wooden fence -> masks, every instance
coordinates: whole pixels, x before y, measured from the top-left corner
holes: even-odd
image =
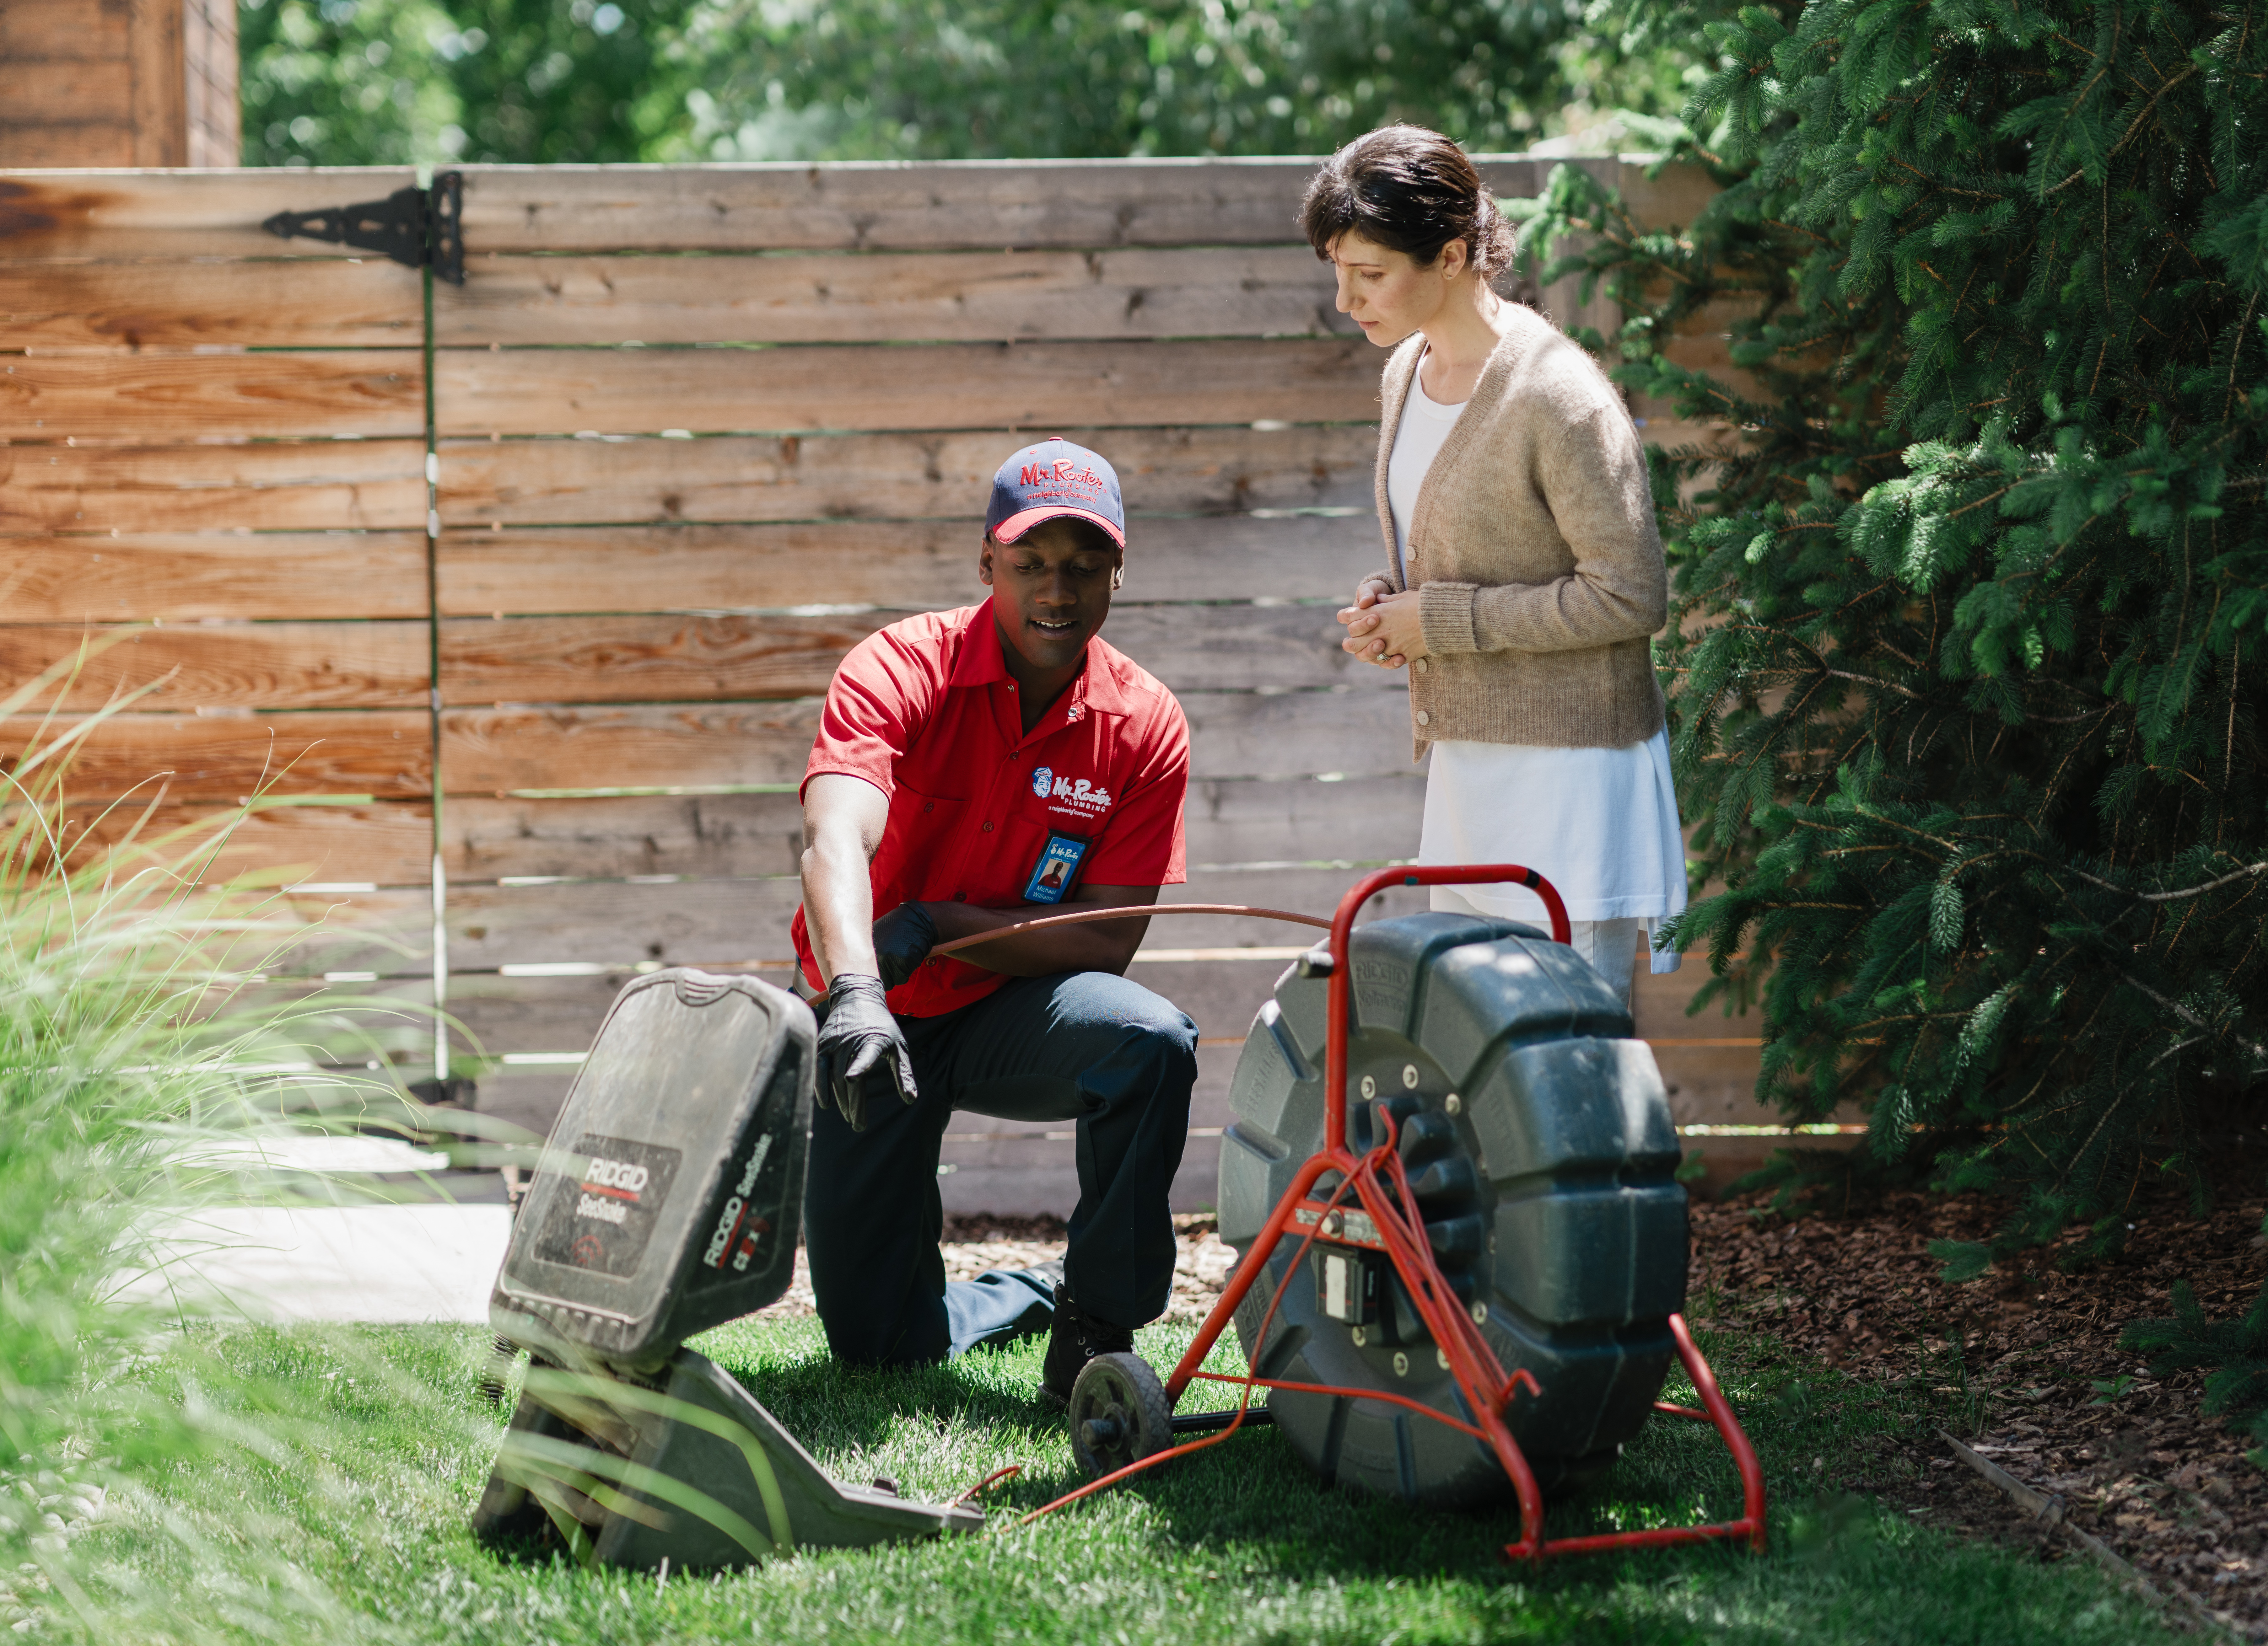
[[[483,167],[465,172],[461,288],[370,255],[261,231],[270,214],[379,199],[413,180],[398,172],[0,173],[0,681],[17,681],[129,624],[75,679],[63,708],[85,714],[125,687],[156,688],[89,738],[72,780],[85,803],[164,788],[164,818],[188,822],[262,794],[225,863],[281,874],[291,906],[325,925],[291,966],[341,987],[430,1003],[436,975],[482,1054],[480,1106],[543,1129],[607,1002],[636,967],[784,965],[799,825],[794,797],[821,696],[843,651],[905,611],[970,602],[988,477],[1008,450],[1050,433],[1092,444],[1120,469],[1130,518],[1127,581],[1107,633],[1180,694],[1194,731],[1189,884],[1168,897],[1328,910],[1358,864],[1413,853],[1422,794],[1400,681],[1338,652],[1332,609],[1380,554],[1370,493],[1380,356],[1333,308],[1331,281],[1292,228],[1305,161],[1147,162],[902,166]],[[1202,1073],[1182,1200],[1204,1204],[1235,1047],[1297,936],[1258,922],[1159,921],[1134,973],[1199,1021]],[[1683,1018],[1692,971],[1643,984],[1640,1011],[1687,1122],[1749,1121],[1756,1047],[1736,1024]],[[946,1140],[948,1203],[968,1209],[1069,1208],[1069,1132],[964,1117]],[[1595,161],[1655,219],[1688,217],[1706,185]],[[1550,164],[1514,157],[1486,163],[1500,195],[1535,193]],[[431,1055],[408,1023],[388,1040],[411,1062]],[[33,726],[0,726],[0,749],[23,747]]]

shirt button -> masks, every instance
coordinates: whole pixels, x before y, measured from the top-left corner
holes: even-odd
[[[994,825],[991,821],[987,821],[983,825],[982,832],[993,832]]]
[[[1418,724],[1421,726],[1430,725],[1430,712],[1422,709],[1417,712],[1416,717]]]

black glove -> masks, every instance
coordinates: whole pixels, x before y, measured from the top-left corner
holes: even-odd
[[[873,937],[880,978],[886,990],[896,988],[911,978],[928,957],[939,937],[935,922],[922,905],[908,901],[898,906],[873,923]]]
[[[833,980],[816,1045],[818,1101],[833,1104],[855,1132],[865,1130],[866,1099],[894,1091],[908,1106],[918,1098],[908,1047],[886,1001],[881,980],[865,974],[840,974]]]

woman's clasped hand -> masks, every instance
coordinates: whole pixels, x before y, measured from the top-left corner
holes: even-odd
[[[1374,574],[1366,577],[1358,586],[1352,605],[1337,612],[1336,620],[1349,629],[1341,648],[1363,660],[1388,668],[1399,668],[1427,654],[1422,631],[1420,597],[1417,590],[1397,592],[1385,577]]]

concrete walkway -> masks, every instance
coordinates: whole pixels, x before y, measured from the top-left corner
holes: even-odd
[[[239,1314],[277,1322],[486,1323],[488,1297],[511,1237],[511,1213],[505,1206],[431,1204],[330,1207],[243,1207],[219,1209],[168,1224],[159,1238],[157,1266],[122,1286],[122,1296],[206,1315]]]
[[[488,1297],[509,1241],[512,1221],[505,1205],[423,1201],[412,1204],[228,1206],[180,1216],[161,1225],[150,1271],[122,1278],[122,1297],[203,1315],[239,1315],[279,1322],[486,1323]],[[385,1139],[311,1137],[270,1142],[198,1164],[240,1164],[340,1178],[436,1171],[446,1157]]]

